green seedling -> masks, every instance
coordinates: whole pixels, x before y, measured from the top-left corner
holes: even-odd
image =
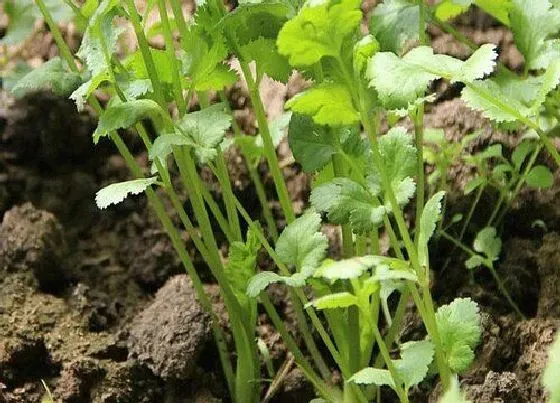
[[[477,304],[465,298],[437,308],[431,296],[429,244],[434,234],[444,234],[441,223],[448,168],[456,156],[464,156],[467,137],[462,144],[448,144],[440,134],[424,130],[424,103],[435,101],[430,84],[437,79],[463,85],[462,100],[502,127],[529,130],[536,137],[521,143],[508,160],[496,144],[466,159],[477,167],[478,177],[466,191],[478,193],[463,225],[460,240],[473,215],[481,193],[488,185],[497,188],[502,199],[490,223],[499,222],[524,184],[542,189],[551,183],[551,172],[535,163],[542,147],[560,164],[560,157],[550,138],[557,132],[560,71],[554,37],[559,32],[558,4],[543,0],[528,3],[518,0],[493,2],[444,0],[432,6],[421,0],[385,0],[368,17],[369,33],[361,32],[364,17],[358,0],[242,2],[230,12],[220,0],[200,2],[192,19],[185,18],[179,0],[151,0],[141,16],[132,0],[90,0],[81,5],[65,1],[85,32],[76,56],[64,42],[49,3],[34,0],[60,49],[60,55],[21,79],[14,89],[20,95],[35,89],[48,89],[74,100],[79,111],[88,105],[100,116],[93,142],[112,140],[130,169],[133,180],[107,186],[97,194],[98,207],[105,208],[144,191],[194,284],[200,302],[213,317],[213,330],[231,400],[237,403],[259,402],[261,372],[256,332],[258,303],[262,305],[296,362],[323,401],[349,403],[370,401],[379,396],[373,385],[392,388],[401,402],[408,402],[409,388],[436,374],[446,390],[445,401],[463,401],[454,374],[464,372],[472,361],[481,331]],[[438,24],[461,41],[466,41],[447,21],[473,5],[483,9],[510,28],[527,64],[521,78],[497,63],[497,47],[485,43],[465,61],[433,52],[426,33],[428,24]],[[308,211],[296,218],[275,149],[286,128],[294,160],[315,179]],[[268,233],[247,212],[233,191],[224,155],[234,143],[243,153],[263,211]],[[286,102],[289,115],[270,123],[258,88],[264,76],[285,83],[295,69],[309,79],[309,87]],[[229,351],[222,330],[180,233],[185,230],[218,284],[229,316],[234,351]],[[232,115],[225,91],[239,79],[246,81],[259,135],[245,136]],[[448,235],[470,255],[468,266],[485,266],[493,273],[502,246],[494,228],[480,232],[472,250]],[[270,302],[265,288],[273,282],[287,285],[302,342],[298,344]],[[426,340],[401,343],[397,336],[411,297],[426,329]],[[265,159],[286,224],[280,235],[256,167]],[[117,132],[125,129],[137,132],[150,158],[151,169],[140,168]],[[341,228],[342,257],[327,257],[328,241],[321,229],[325,222]],[[219,206],[199,174],[200,167],[208,167],[220,185],[225,212]],[[399,126],[380,133],[382,115],[412,118],[414,134]],[[117,54],[119,38],[127,28],[134,31],[139,48]],[[210,222],[215,219],[227,240],[229,253],[224,257]],[[263,272],[257,266],[257,256],[263,248],[276,265]],[[424,161],[435,164],[435,175],[428,177],[432,197],[425,197]],[[332,385],[328,362],[334,362],[344,381],[340,387]],[[391,249],[389,257],[381,255],[380,236],[387,233]],[[171,176],[176,174],[190,206],[187,210]],[[156,9],[161,19],[153,26],[147,26],[147,15]],[[111,100],[102,109],[95,94],[103,90]],[[164,49],[150,45],[150,37],[163,35]],[[405,211],[415,205],[415,222],[409,225]],[[398,306],[392,311],[387,298],[398,292]],[[238,59],[242,75],[231,70],[228,61]],[[188,109],[196,95],[201,110]],[[171,215],[164,207],[164,198],[174,207]],[[389,325],[383,338],[381,314]],[[222,102],[213,104],[211,94],[218,93]],[[250,226],[243,234],[241,218]],[[510,298],[495,275],[504,297]],[[314,291],[310,302],[304,288]],[[319,347],[311,329],[320,336]],[[269,376],[275,371],[267,364]]]

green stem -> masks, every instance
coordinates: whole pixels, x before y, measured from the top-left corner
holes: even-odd
[[[222,189],[222,193],[226,208],[229,224],[235,236],[234,239],[240,241],[242,237],[238,214],[237,211],[234,200],[234,195],[231,182],[229,176],[223,153],[219,149],[217,154],[215,170]]]
[[[181,2],[178,0],[170,0],[171,6],[179,32],[181,36],[181,41],[184,41],[188,36],[188,29],[185,18],[183,12]]]
[[[338,390],[328,386],[313,370],[311,366],[306,360],[303,354],[295,341],[286,328],[282,320],[279,316],[266,293],[261,293],[260,299],[276,329],[280,334],[289,351],[294,355],[295,361],[322,396],[328,401],[335,402],[341,401],[342,399]]]
[[[54,20],[48,9],[45,4],[44,0],[35,0],[36,3],[42,14],[44,19],[48,26],[50,31],[62,57],[66,62],[71,71],[75,73],[79,73],[79,70],[76,64],[72,53],[69,47],[64,40],[60,30]]]
[[[348,223],[341,226],[342,236],[343,252],[344,258],[349,258],[354,256],[353,236],[351,227]],[[346,177],[346,176],[342,159],[338,154],[332,155],[332,161],[334,172],[336,177]]]
[[[373,330],[374,336],[380,351],[380,354],[384,361],[386,366],[390,373],[395,385],[395,390],[401,402],[405,403],[409,402],[407,394],[405,390],[403,389],[400,378],[396,369],[391,359],[389,351],[377,327],[374,325]]]
[[[147,72],[152,85],[155,100],[165,110],[167,110],[167,105],[162,85],[159,79],[156,67],[151,53],[149,44],[145,35],[140,18],[133,0],[125,0],[138,43]]]
[[[418,0],[419,10],[419,24],[418,29],[420,42],[422,45],[426,45],[428,41],[427,42],[426,25],[426,13],[424,0]]]
[[[471,205],[466,218],[461,229],[458,240],[462,241],[462,240],[467,229],[472,219],[475,210],[480,201],[482,195],[486,187],[487,186],[483,185],[478,188],[474,201]]]
[[[264,153],[268,163],[270,171],[274,181],[280,204],[283,210],[287,222],[290,223],[295,220],[295,215],[283,175],[281,171],[273,141],[271,136],[264,106],[260,97],[259,92],[258,85],[253,78],[249,65],[246,61],[240,59],[240,65],[248,85],[251,101],[256,115],[259,128],[259,132],[262,138],[264,147]]]
[[[163,34],[165,43],[165,51],[167,55],[168,61],[171,67],[171,72],[173,84],[173,92],[175,100],[180,116],[183,116],[187,110],[187,106],[183,94],[183,88],[180,75],[181,69],[178,62],[174,46],[173,35],[169,21],[166,4],[165,0],[157,0],[158,7],[163,30]]]
[[[221,211],[220,208],[212,196],[209,191],[200,178],[199,179],[200,184],[199,187],[201,189],[203,198],[206,204],[209,208],[214,218],[230,244],[234,241],[235,238],[229,226],[229,224],[224,216]]]
[[[281,274],[285,276],[291,275],[290,271],[281,260],[268,241],[262,232],[260,227],[256,225],[240,202],[236,200],[237,207],[240,213],[251,229],[253,229],[258,236],[263,246],[278,268]],[[303,337],[315,363],[326,380],[330,376],[330,372],[320,353],[316,346],[306,321],[298,321],[298,325]],[[342,369],[345,366],[338,363],[341,362],[340,355],[321,322],[311,307],[306,310],[316,330],[317,330],[332,356]],[[294,311],[303,310],[303,307],[309,302],[301,289],[294,289],[290,291],[291,300],[294,306]]]
[[[267,229],[270,237],[275,241],[278,239],[278,230],[270,207],[266,196],[266,192],[262,181],[258,172],[257,167],[253,163],[248,155],[244,154],[246,164],[249,174],[254,185],[257,196],[262,209],[262,212],[267,225]],[[220,99],[225,105],[228,113],[233,117],[232,122],[233,133],[237,137],[244,136],[237,121],[234,116],[224,90],[219,92]],[[241,151],[243,154],[243,150],[241,147]]]
[[[415,140],[417,151],[417,183],[416,206],[415,228],[419,230],[425,201],[425,181],[424,158],[423,152],[424,132],[424,103],[418,106],[416,115],[414,120],[415,132]],[[416,229],[415,236],[415,245],[417,246],[420,231]],[[423,5],[423,0],[419,1]]]
[[[499,198],[489,218],[486,227],[491,226],[492,223],[496,217],[502,205],[506,198],[506,191],[502,189],[501,188]]]

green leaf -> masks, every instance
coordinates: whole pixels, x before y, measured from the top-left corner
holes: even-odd
[[[293,287],[301,287],[305,285],[305,281],[308,276],[303,273],[296,273],[291,276],[281,276],[273,272],[267,271],[259,273],[251,278],[247,287],[246,293],[250,298],[255,298],[271,284],[281,282]]]
[[[459,383],[455,376],[451,379],[451,384],[449,388],[441,398],[438,403],[472,403],[471,401],[466,399],[463,393],[461,392]]]
[[[459,15],[468,10],[473,3],[477,5],[489,14],[493,16],[505,25],[509,25],[509,17],[508,15],[510,0],[444,0],[437,5],[435,14],[438,19],[446,21]]]
[[[364,35],[354,46],[353,51],[353,55],[354,71],[359,73],[363,70],[366,65],[368,60],[376,53],[380,50],[380,45],[373,35]]]
[[[93,135],[94,142],[96,145],[100,138],[115,130],[128,128],[140,121],[149,118],[159,123],[166,114],[156,102],[148,99],[143,99],[139,100],[134,100],[110,106],[105,111],[100,117],[98,126]]]
[[[468,83],[483,77],[493,71],[497,54],[495,50],[495,45],[487,44],[480,47],[468,60],[464,62],[447,55],[434,54],[432,47],[422,46],[418,47],[407,53],[402,59],[392,53],[386,52],[377,53],[370,60],[366,76],[370,79],[370,85],[376,89],[381,100],[387,108],[392,109],[405,108],[424,94],[429,83],[437,78],[444,78],[454,82],[458,81]]]
[[[356,257],[335,261],[329,259],[325,260],[321,266],[316,270],[314,276],[317,277],[321,277],[331,281],[342,279],[351,279],[360,277],[365,271],[372,267],[380,264],[384,260],[378,256],[363,256],[361,257]]]
[[[549,401],[551,403],[556,403],[560,402],[560,333],[557,334],[553,343],[549,348],[548,361],[543,374],[542,382],[544,387],[548,393]]]
[[[194,144],[194,151],[200,163],[204,164],[212,160],[216,157],[218,147],[224,138],[226,132],[231,125],[232,116],[225,112],[224,104],[216,104],[199,111],[187,114],[178,122],[176,126],[182,134],[189,137]]]
[[[437,222],[441,219],[441,212],[443,199],[445,195],[445,191],[440,191],[432,196],[428,201],[424,207],[420,221],[419,235],[418,240],[418,251],[420,264],[428,267],[429,261],[428,243],[434,232],[435,231]]]
[[[238,300],[248,308],[249,302],[247,299],[246,291],[250,280],[255,274],[257,263],[257,256],[261,247],[261,243],[257,231],[251,228],[247,232],[246,242],[234,241],[230,246],[228,258],[225,268],[225,273]]]
[[[81,85],[70,95],[70,99],[74,100],[76,104],[78,111],[82,112],[85,107],[88,98],[100,87],[103,82],[108,81],[112,81],[108,71],[104,70],[89,80],[85,82]]]
[[[33,0],[5,0],[3,3],[3,11],[8,17],[8,24],[5,35],[0,40],[0,45],[14,45],[23,42],[33,31],[36,20],[43,17]],[[55,22],[69,21],[73,14],[72,9],[62,1],[58,0],[44,0],[45,5]]]
[[[358,298],[354,295],[348,292],[342,292],[340,293],[330,294],[316,299],[306,305],[308,306],[312,306],[319,310],[327,309],[344,308],[350,307],[358,304]]]
[[[520,116],[528,116],[530,113],[529,109],[516,99],[508,96],[495,81],[488,79],[483,81],[478,80],[463,89],[461,98],[470,108],[480,111],[484,117],[499,123],[504,122],[514,122],[518,120]]]
[[[256,61],[257,71],[266,73],[271,78],[280,82],[286,83],[292,71],[292,69],[289,64],[287,58],[277,52],[275,40],[271,39],[266,39],[261,37],[256,40],[241,46],[240,50],[243,57],[246,61]]]
[[[338,129],[333,129],[315,124],[312,118],[304,115],[294,113],[289,124],[288,135],[288,142],[296,161],[301,164],[304,172],[313,172],[322,168],[331,161],[333,155],[339,153],[345,153],[356,161],[364,154],[364,144],[360,137],[360,131],[345,127]]]
[[[543,69],[548,67],[550,62],[560,57],[560,40],[554,39],[560,29],[560,10],[552,7],[549,0],[533,0],[529,2],[524,0],[511,0],[510,19],[511,27],[517,47],[524,56],[529,69]]]
[[[412,136],[407,133],[406,129],[400,127],[396,127],[389,130],[387,134],[380,137],[378,141],[379,145],[379,151],[382,158],[382,162],[389,177],[395,180],[401,180],[407,177],[415,175],[416,161],[416,149],[412,143]]]
[[[529,186],[541,189],[549,188],[553,185],[554,181],[554,176],[548,167],[542,165],[538,165],[533,167],[526,177],[526,182]]]
[[[371,33],[376,37],[380,44],[383,51],[390,51],[401,55],[405,49],[419,40],[419,8],[417,4],[412,4],[406,0],[386,0],[375,8],[369,23]]]
[[[149,151],[149,156],[150,160],[154,160],[158,158],[163,161],[168,155],[172,153],[173,146],[195,146],[192,140],[187,136],[179,132],[180,133],[164,133],[157,137],[153,143],[152,147]]]
[[[340,84],[328,82],[324,82],[305,91],[296,95],[286,103],[286,107],[298,113],[312,116],[315,123],[322,125],[329,125],[333,126],[342,125],[347,125],[359,122],[360,118],[358,112],[354,107],[351,94],[347,87]]]
[[[511,159],[514,165],[516,171],[519,172],[528,155],[535,149],[536,145],[533,141],[524,141],[517,145],[512,154]]]
[[[174,66],[170,61],[165,50],[149,48],[149,51],[154,62],[155,68],[159,81],[168,84],[173,84],[173,70]],[[131,72],[136,79],[150,79],[150,76],[146,67],[141,50],[138,50],[131,54],[123,63],[127,70]]]
[[[406,392],[411,387],[421,382],[426,376],[428,372],[428,367],[433,360],[434,350],[434,346],[429,340],[425,340],[421,341],[413,341],[402,344],[400,349],[401,351],[401,360],[394,360],[394,364],[400,378],[403,381]]]
[[[11,91],[19,97],[30,91],[45,89],[51,90],[56,95],[66,97],[78,87],[81,83],[81,78],[79,74],[69,71],[65,63],[57,56],[43,64],[38,68],[33,70],[18,81]]]
[[[353,382],[357,384],[374,385],[379,386],[389,386],[393,389],[395,389],[395,384],[388,370],[368,367],[361,370],[355,373],[348,381]]]
[[[350,35],[354,33],[362,18],[359,0],[342,0],[337,3],[328,1],[315,5],[308,5],[303,7],[298,14],[284,25],[278,35],[277,43],[280,54],[288,56],[290,64],[294,66],[308,66],[314,64],[326,56],[340,57],[344,40]]]
[[[315,269],[320,264],[325,257],[328,246],[328,240],[326,236],[320,232],[321,224],[321,218],[319,214],[312,212],[307,212],[286,227],[283,231],[278,239],[276,246],[276,252],[285,264],[295,266],[300,272]]]
[[[486,186],[488,182],[487,178],[479,175],[475,177],[466,184],[464,188],[464,194],[467,195],[471,193],[475,190],[479,188],[481,186]]]
[[[470,270],[472,270],[485,264],[485,261],[483,257],[479,255],[474,255],[465,261],[465,267]]]
[[[330,222],[337,224],[345,224],[350,223],[354,232],[359,233],[365,233],[372,230],[382,223],[385,212],[385,208],[379,204],[375,197],[360,185],[352,180],[345,178],[336,178],[331,181],[321,185],[313,189],[310,200],[315,210],[322,212],[328,212],[327,216]]]
[[[115,7],[119,6],[119,1],[115,0],[103,0],[91,18],[82,40],[81,45],[76,55],[86,64],[88,70],[92,76],[96,76],[109,69],[110,67],[104,56],[101,40],[105,42],[108,51],[111,56],[116,51],[118,39],[125,29],[122,25],[116,25],[112,22],[116,16]]]
[[[232,11],[224,16],[216,27],[229,35],[234,35],[240,44],[245,44],[255,40],[261,37],[269,39],[275,39],[278,35],[288,16],[292,11],[291,7],[284,2],[272,1],[268,1],[256,4],[242,3]]]
[[[480,340],[482,330],[480,324],[481,320],[478,305],[469,298],[457,298],[448,305],[441,306],[436,313],[436,318],[440,339],[445,356],[451,370],[456,373],[461,373],[467,370],[474,358],[474,349]]]
[[[560,82],[560,60],[555,60],[551,62],[542,78],[542,84],[533,103],[531,109],[536,113],[541,106],[545,101],[548,94],[557,87]]]
[[[491,227],[487,227],[478,232],[473,244],[474,250],[480,253],[484,253],[489,259],[494,260],[498,260],[501,250],[502,243],[500,238],[497,236],[497,232],[495,228]]]
[[[96,201],[97,205],[100,209],[104,209],[113,204],[117,204],[123,201],[127,196],[131,194],[135,195],[143,192],[150,186],[157,182],[157,177],[150,177],[112,184],[98,191],[96,195]]]
[[[428,365],[432,362],[434,353],[434,345],[429,341],[423,341],[414,341],[405,343],[401,345],[401,359],[393,360],[393,364],[404,387],[406,392],[411,387],[421,382],[426,376],[428,372]],[[374,384],[380,386],[387,385],[395,390],[395,383],[388,371],[369,368],[365,368],[352,376],[349,381],[361,384]]]

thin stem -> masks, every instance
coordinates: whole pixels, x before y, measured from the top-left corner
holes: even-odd
[[[415,140],[417,151],[417,173],[417,183],[416,206],[415,228],[419,229],[425,201],[425,181],[424,158],[423,152],[424,134],[424,103],[418,106],[416,115],[414,120],[415,134]],[[418,240],[420,231],[416,229],[415,236],[415,244],[418,245]],[[424,5],[423,0],[420,0],[420,4]],[[421,14],[423,14],[422,7],[421,5]]]
[[[230,244],[234,241],[235,237],[231,230],[227,221],[216,202],[205,185],[203,184],[201,179],[199,178],[200,183],[199,188],[201,189],[203,198],[206,204],[209,208],[214,218]]]
[[[215,162],[216,162],[215,171],[221,186],[229,223],[232,230],[235,236],[234,240],[241,240],[242,238],[241,230],[237,211],[234,200],[234,195],[226,164],[223,153],[219,149]]]
[[[277,266],[281,274],[286,276],[291,274],[272,247],[262,232],[259,226],[256,225],[240,202],[236,200],[237,207],[241,215],[247,223],[256,233],[264,248]],[[306,310],[316,330],[317,330],[332,356],[343,371],[345,367],[342,363],[340,355],[321,322],[312,308],[307,308]],[[321,371],[324,376],[330,373],[327,366],[317,348],[305,321],[297,321],[308,348],[317,366]],[[290,294],[295,311],[302,310],[302,306],[306,305],[308,301],[301,289],[292,289]],[[293,298],[292,291],[297,298]]]
[[[72,53],[69,47],[64,40],[60,30],[54,20],[48,9],[45,4],[44,0],[35,0],[35,1],[43,16],[46,22],[58,48],[61,55],[66,62],[71,71],[75,73],[80,72],[76,64]]]
[[[343,250],[344,257],[347,258],[354,256],[353,236],[351,227],[348,223],[341,226]],[[340,156],[336,153],[332,158],[333,169],[336,177],[346,177],[343,163]]]
[[[500,195],[489,218],[486,227],[491,226],[492,223],[496,217],[502,205],[506,198],[506,191],[504,190],[500,190]]]
[[[328,386],[313,370],[311,366],[306,360],[303,354],[290,334],[282,320],[279,316],[266,293],[261,293],[260,299],[276,329],[280,334],[289,351],[294,355],[295,361],[322,396],[329,401],[341,401],[340,391]]]
[[[171,72],[173,84],[173,92],[175,100],[180,116],[184,115],[188,109],[183,95],[183,89],[180,74],[181,70],[175,52],[173,36],[168,16],[165,0],[157,0],[158,7],[163,30],[163,34],[165,43],[165,51],[171,67]]]
[[[468,212],[467,216],[464,222],[459,235],[459,239],[461,242],[467,229],[472,219],[475,210],[480,201],[482,195],[486,187],[485,185],[481,185],[477,190],[474,201],[471,205]]]
[[[246,61],[240,59],[240,65],[248,85],[251,101],[256,115],[259,128],[259,132],[263,140],[264,151],[276,189],[281,207],[282,207],[287,222],[290,223],[295,220],[295,215],[286,185],[278,160],[275,147],[271,136],[264,106],[260,97],[258,86],[254,79],[250,70],[249,65]]]

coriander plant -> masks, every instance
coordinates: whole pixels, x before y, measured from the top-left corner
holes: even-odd
[[[296,362],[324,402],[368,402],[380,397],[379,387],[391,388],[401,402],[408,402],[411,388],[429,378],[438,377],[446,391],[442,401],[464,401],[455,378],[469,368],[481,335],[479,306],[469,298],[457,298],[446,305],[436,306],[431,295],[429,242],[434,237],[447,237],[469,254],[468,267],[485,266],[491,271],[508,301],[519,312],[493,268],[502,247],[496,229],[523,186],[550,187],[551,170],[536,163],[543,149],[560,165],[560,156],[551,138],[558,130],[560,64],[556,37],[560,29],[560,7],[546,0],[476,1],[443,0],[431,6],[420,0],[385,0],[365,16],[358,0],[311,0],[243,1],[230,11],[221,0],[200,1],[192,18],[183,14],[180,0],[150,0],[140,15],[133,0],[89,0],[81,5],[65,1],[84,30],[81,46],[75,55],[68,47],[45,0],[34,0],[61,51],[59,56],[22,78],[13,89],[19,93],[44,87],[74,100],[79,111],[89,106],[100,118],[92,141],[113,141],[135,179],[110,185],[98,192],[96,202],[101,209],[120,202],[129,195],[144,192],[194,284],[200,303],[213,317],[213,330],[230,396],[237,403],[259,402],[261,372],[259,354],[265,356],[268,374],[276,373],[256,337],[258,304],[262,305]],[[445,80],[463,87],[462,100],[501,127],[529,130],[510,158],[504,157],[499,144],[473,155],[464,155],[468,137],[460,144],[448,144],[442,135],[424,128],[425,106],[436,99],[430,92],[433,80]],[[518,47],[525,57],[525,70],[518,75],[497,62],[496,45],[475,46],[448,22],[470,7],[472,2],[512,29]],[[443,222],[448,168],[457,157],[476,167],[477,175],[464,191],[477,194],[458,234],[447,233],[463,216],[453,217],[450,226]],[[286,128],[293,157],[314,180],[308,210],[296,217],[276,152]],[[247,212],[234,193],[224,156],[235,145],[243,154],[260,203],[265,227]],[[306,77],[309,87],[286,102],[287,114],[270,123],[258,88],[264,76],[286,83],[294,70]],[[186,230],[217,283],[228,313],[233,345],[229,346],[180,234]],[[226,90],[240,79],[245,80],[258,127],[258,136],[247,136],[232,116]],[[474,48],[466,61],[433,52],[427,33],[427,24],[435,24]],[[462,243],[483,191],[492,186],[500,195],[486,228],[478,234],[472,250]],[[267,295],[266,288],[274,282],[287,286],[302,342],[298,344]],[[403,342],[398,338],[408,300],[412,299],[426,331],[425,339]],[[281,232],[273,216],[257,166],[265,159],[286,224]],[[148,153],[151,167],[140,167],[117,131],[134,129]],[[328,239],[320,230],[325,222],[340,227],[342,257],[327,256]],[[208,167],[220,185],[224,207],[223,212],[199,174],[201,167]],[[119,38],[127,28],[134,32],[138,49],[118,52]],[[257,270],[257,255],[263,248],[275,264],[266,271]],[[228,256],[223,256],[211,222],[216,221],[228,244]],[[387,235],[391,253],[381,254],[380,238]],[[152,9],[161,17],[155,27],[146,24]],[[332,384],[332,365],[343,375],[341,384]],[[165,48],[155,48],[150,38],[162,34]],[[102,107],[96,96],[97,91],[105,92],[110,100]],[[425,162],[435,165],[435,174],[425,178]],[[398,122],[408,118],[414,127],[410,132]],[[237,59],[240,71],[231,70],[229,60]],[[380,129],[385,118],[391,127],[385,134]],[[164,198],[170,201],[173,212],[164,209]],[[181,191],[188,197],[189,210],[184,206]],[[398,294],[396,308],[388,299]],[[176,214],[182,228],[172,223]],[[193,98],[201,109],[192,110]]]

